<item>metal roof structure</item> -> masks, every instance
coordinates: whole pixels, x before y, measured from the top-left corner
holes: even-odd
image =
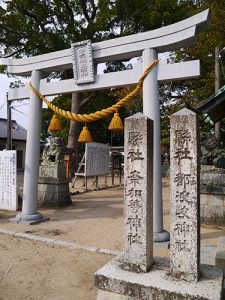
[[[12,137],[12,140],[21,141],[26,141],[27,137],[27,130],[21,126],[14,120],[11,121],[12,127],[11,133]],[[0,139],[6,139],[7,137],[7,119],[1,118],[0,119]]]

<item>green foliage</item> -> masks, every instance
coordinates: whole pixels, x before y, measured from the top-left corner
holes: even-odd
[[[113,144],[114,146],[123,144],[123,132],[119,133],[114,133],[109,130],[108,127],[113,116],[113,113],[111,116],[101,120],[91,123],[88,124],[88,128],[90,129],[94,141],[99,142]],[[103,90],[102,91],[98,91],[96,95],[93,100],[87,105],[85,109],[86,113],[89,113],[101,110],[101,109],[109,107],[116,103],[117,101],[116,97],[112,96],[110,92],[111,91]],[[122,109],[119,111],[122,121],[127,115],[124,109]]]
[[[16,58],[47,53],[69,48],[72,43],[87,39],[91,39],[94,42],[154,29],[177,22],[203,10],[209,7],[212,12],[212,24],[208,31],[200,35],[196,44],[173,55],[177,61],[195,59],[201,59],[201,79],[169,83],[167,82],[160,85],[160,95],[163,143],[167,143],[169,135],[169,116],[187,102],[192,105],[205,99],[214,92],[214,50],[217,45],[222,50],[225,45],[225,28],[223,22],[225,15],[225,0],[201,0],[197,1],[185,0],[141,0],[137,1],[131,0],[101,0],[97,1],[89,0],[18,0],[10,1],[5,5],[3,0],[0,0],[0,56],[7,56]],[[85,108],[85,112],[92,112],[107,107],[127,94],[130,88],[108,91],[97,92],[95,99]],[[111,141],[111,133],[106,130],[110,119],[91,124],[90,128],[96,141]],[[132,114],[142,109],[142,99],[138,96],[128,104],[121,114],[125,116]],[[43,142],[49,135],[47,129],[52,113],[47,109],[43,109],[42,138]],[[53,100],[62,108],[70,109],[71,96],[59,96]],[[122,62],[108,62],[106,72],[111,72],[127,68]],[[67,141],[69,121],[62,120],[64,130],[59,134]],[[71,70],[65,72],[50,74],[51,77],[70,78],[72,74]],[[113,137],[116,143],[122,142],[122,137]],[[6,68],[0,65],[0,72],[5,72]],[[225,55],[220,58],[225,62]],[[206,126],[203,121],[201,127]],[[225,83],[224,78],[221,83]]]
[[[50,121],[54,114],[51,109],[47,108],[43,108],[42,111],[42,118],[41,139],[41,144],[44,146],[48,141],[48,140],[51,136],[55,136],[62,137],[65,144],[67,141],[68,135],[69,121],[59,116],[59,119],[62,125],[62,130],[60,131],[54,132],[50,132],[49,133],[48,128]],[[71,111],[70,110],[70,104],[71,100],[69,96],[63,95],[65,96],[60,96],[53,98],[55,99],[51,102],[62,109]]]
[[[210,8],[211,14],[211,24],[207,31],[201,33],[198,38],[196,43],[192,46],[176,53],[176,57],[177,61],[184,60],[182,61],[193,59],[200,59],[201,65],[201,78],[188,81],[181,82],[181,86],[184,92],[182,99],[187,102],[192,106],[193,106],[205,100],[214,93],[215,89],[215,48],[219,47],[221,54],[220,62],[221,64],[221,77],[220,84],[222,87],[225,83],[224,65],[225,67],[225,52],[222,50],[225,46],[225,29],[224,25],[225,11],[225,1],[217,0],[207,0],[201,1],[196,1],[196,7],[190,12],[193,14],[197,13],[207,8]],[[214,126],[209,122],[207,122],[204,116],[200,116],[200,127],[202,131],[214,130]],[[225,142],[224,125],[224,121],[222,121],[222,141]]]

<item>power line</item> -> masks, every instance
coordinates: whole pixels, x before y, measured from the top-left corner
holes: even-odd
[[[5,99],[5,101],[0,108],[0,110],[3,108],[7,101]]]
[[[13,107],[12,108],[12,109],[28,117],[28,115],[18,110]]]
[[[16,105],[11,108],[13,108],[22,106],[29,105],[29,103],[24,103],[22,104]]]

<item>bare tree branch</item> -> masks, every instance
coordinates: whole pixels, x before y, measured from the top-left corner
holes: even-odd
[[[92,6],[93,10],[91,15],[91,19],[93,22],[96,16],[97,11],[97,7],[94,2],[94,0],[90,0],[90,2]]]
[[[25,16],[29,17],[34,20],[35,20],[35,21],[40,27],[44,34],[45,32],[46,34],[46,30],[44,26],[46,25],[45,23],[41,23],[38,19],[33,13],[28,10],[24,8],[24,6],[22,2],[17,1],[13,0],[15,1],[14,4],[16,4],[17,9],[21,11],[22,11],[22,12]]]
[[[20,53],[25,49],[23,48],[21,49],[20,49],[13,51],[10,53],[2,57],[4,58],[8,58],[13,56],[18,53]]]
[[[81,7],[83,11],[85,17],[89,24],[90,18],[87,11],[87,6],[86,2],[82,2],[81,0]]]
[[[79,105],[79,111],[81,109],[88,103],[93,99],[96,94],[96,91],[92,91],[91,93],[87,98],[83,99]]]
[[[70,3],[66,0],[61,0],[61,2],[63,2],[68,12],[70,19],[70,20],[74,25],[74,13],[72,9],[69,4]]]

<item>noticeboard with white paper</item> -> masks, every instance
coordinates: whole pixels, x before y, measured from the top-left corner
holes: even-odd
[[[88,143],[86,144],[85,155],[85,175],[88,176],[92,176],[105,175],[109,173],[110,155],[110,148],[109,144],[105,144],[92,142],[93,143]]]
[[[0,209],[16,211],[18,208],[17,185],[17,160],[16,151],[14,150],[8,150],[6,151],[0,151]]]

